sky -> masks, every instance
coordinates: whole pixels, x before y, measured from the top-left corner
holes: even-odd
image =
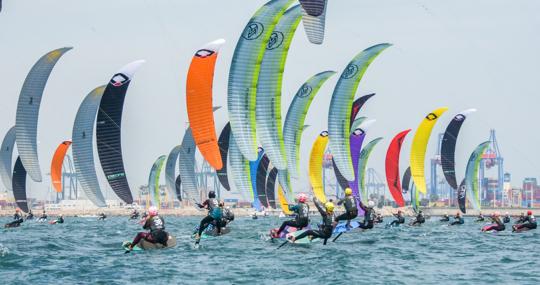
[[[360,115],[378,120],[370,129],[367,138],[385,137],[373,152],[368,165],[384,176],[384,157],[391,138],[400,131],[410,128],[414,130],[426,114],[440,106],[450,108],[439,120],[432,134],[443,132],[451,118],[462,110],[475,107],[479,111],[469,116],[461,131],[456,154],[458,179],[462,180],[467,159],[475,146],[489,138],[489,129],[496,129],[506,171],[512,174],[512,184],[519,186],[524,177],[537,177],[540,169],[539,154],[535,151],[540,143],[540,136],[537,130],[537,109],[540,104],[539,90],[540,42],[538,35],[540,2],[532,0],[515,1],[495,0],[464,1],[330,0],[327,12],[325,41],[322,45],[309,44],[301,23],[293,39],[286,64],[282,89],[283,118],[296,91],[308,77],[325,70],[341,71],[356,54],[375,44],[386,42],[394,44],[379,56],[368,69],[359,87],[357,97],[372,92],[378,93],[365,106]],[[132,189],[147,183],[149,171],[155,159],[181,142],[186,126],[185,79],[193,53],[206,43],[222,37],[227,41],[222,48],[217,62],[214,83],[214,105],[224,106],[214,114],[218,131],[227,123],[226,94],[229,68],[236,43],[245,25],[253,14],[265,1],[232,0],[228,1],[193,0],[4,0],[0,20],[0,97],[0,137],[14,125],[18,96],[27,73],[39,57],[51,50],[68,45],[75,48],[60,59],[50,77],[42,99],[38,128],[38,150],[42,173],[48,173],[52,155],[58,144],[71,137],[72,126],[79,104],[94,87],[107,83],[111,76],[125,64],[138,59],[146,60],[133,79],[125,100],[122,127],[122,145],[127,177]],[[306,124],[310,125],[302,137],[301,166],[304,176],[299,191],[306,191],[307,163],[311,146],[320,131],[327,129],[328,106],[338,75],[324,84],[307,115]],[[46,176],[41,184],[29,183],[29,196],[38,197],[49,191],[50,178]],[[401,158],[401,171],[407,167],[412,132],[405,142]],[[435,135],[429,143],[427,159],[435,153],[437,143]],[[105,186],[104,178],[96,155],[97,173]],[[426,159],[426,171],[429,176],[429,166]]]

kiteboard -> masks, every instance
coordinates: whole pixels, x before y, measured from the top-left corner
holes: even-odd
[[[215,226],[212,224],[210,224],[203,232],[201,236],[201,239],[205,239],[211,237],[215,237],[219,236],[217,232],[217,227],[213,227]],[[231,232],[231,229],[227,227],[222,227],[221,230],[221,235],[223,235],[227,234]],[[194,230],[192,236],[194,239],[198,231],[199,227],[197,226]]]
[[[287,235],[287,234],[292,233],[297,231],[299,230],[295,227],[286,226],[284,230],[278,235],[280,236],[276,236],[276,234],[279,229],[280,228],[275,228],[270,231],[270,234],[271,240],[278,239],[285,239]],[[308,226],[304,229],[312,229],[310,228],[312,227]]]
[[[516,225],[513,225],[512,228],[512,232],[517,233],[525,232],[531,230],[533,229],[531,229],[526,227],[516,228]]]
[[[347,232],[357,228],[360,226],[360,223],[356,221],[351,221],[348,227],[346,222],[339,223],[334,229],[333,232],[333,234],[337,234]]]
[[[293,241],[289,238],[294,237],[296,237],[303,233],[307,231],[308,230],[298,230],[300,231],[295,231],[287,234],[286,237],[286,239],[289,243],[307,245],[319,239],[313,239],[313,240],[308,237],[304,237],[304,238]]]
[[[162,249],[171,248],[176,246],[177,242],[175,237],[171,235],[168,236],[167,246],[162,245],[164,244],[156,243],[152,243],[143,239],[134,247],[132,251],[140,251],[147,250]],[[129,241],[123,241],[122,246],[123,250],[128,251],[129,251],[129,247],[132,243]]]

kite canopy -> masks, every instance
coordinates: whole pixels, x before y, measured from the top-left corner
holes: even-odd
[[[257,159],[256,121],[255,113],[256,105],[257,86],[259,79],[259,73],[264,54],[269,42],[272,32],[287,8],[294,0],[273,0],[268,2],[256,12],[247,24],[239,39],[235,49],[229,73],[228,88],[228,109],[231,126],[235,139],[237,145],[241,152],[248,160],[253,161]]]
[[[490,144],[490,141],[486,141],[477,146],[470,156],[466,169],[465,182],[467,192],[466,196],[472,205],[475,210],[480,211],[481,209],[478,173],[482,156]]]
[[[286,11],[272,33],[268,42],[261,65],[260,70],[257,88],[256,101],[256,113],[257,135],[262,146],[275,167],[282,171],[287,168],[282,130],[281,101],[281,97],[283,75],[288,52],[292,39],[301,17],[301,7],[297,5]]]
[[[278,184],[278,200],[283,213],[286,215],[292,215],[293,213],[288,207],[288,203],[283,190],[281,187],[282,186]],[[278,174],[279,176],[279,171]]]
[[[324,71],[313,76],[304,83],[297,92],[292,101],[289,107],[284,124],[283,133],[284,144],[287,161],[287,169],[291,177],[295,178],[299,178],[300,145],[306,116],[313,100],[323,84],[336,72],[332,71]]]
[[[276,196],[275,192],[276,180],[278,173],[278,169],[274,167],[272,167],[272,168],[269,172],[268,177],[266,183],[266,198],[267,196],[269,206],[273,208],[274,209],[276,209]]]
[[[348,187],[352,190],[354,197],[359,197],[359,177],[358,168],[361,151],[363,142],[366,136],[366,132],[368,129],[376,120],[368,120],[364,122],[356,129],[352,132],[350,136],[351,154],[351,159],[354,167],[355,179],[352,181],[348,182]]]
[[[314,194],[317,199],[323,203],[325,203],[327,199],[325,194],[323,176],[323,159],[324,155],[328,142],[328,132],[324,131],[319,134],[312,147],[311,152],[309,163],[309,180]]]
[[[168,190],[171,195],[175,195],[175,193],[178,198],[178,191],[176,183],[179,176],[176,176],[176,164],[178,160],[181,148],[181,144],[173,148],[170,152],[167,158],[165,165],[165,176],[166,186]],[[180,202],[182,200],[179,198]],[[180,180],[181,182],[181,177]]]
[[[106,86],[99,86],[90,92],[85,98],[79,107],[73,126],[72,135],[72,153],[74,166],[77,174],[77,178],[87,198],[98,207],[105,207],[106,203],[105,199],[101,191],[96,172],[96,168],[94,160],[94,129],[96,120],[96,116],[105,87]]]
[[[150,194],[151,194],[153,199],[152,200],[153,205],[159,208],[160,208],[161,204],[161,198],[159,186],[159,182],[161,171],[167,157],[168,156],[162,155],[155,161],[151,169],[148,182],[148,190]]]
[[[350,154],[350,145],[349,141],[352,104],[360,81],[371,63],[379,54],[391,45],[385,43],[373,46],[363,51],[353,58],[344,70],[335,87],[330,104],[328,119],[329,145],[332,152],[335,163],[340,172],[347,181],[354,181],[354,171]]]
[[[183,193],[187,196],[188,200],[189,200],[195,203],[200,203],[201,198],[197,186],[197,182],[195,174],[195,155],[196,149],[195,142],[192,135],[191,128],[188,128],[185,133],[182,141],[180,150],[179,155],[179,172],[181,177]]]
[[[72,49],[71,47],[66,47],[51,51],[40,58],[33,66],[26,78],[21,91],[18,102],[16,116],[16,139],[19,156],[29,176],[36,182],[41,182],[42,178],[37,151],[37,128],[40,105],[46,83],[55,65],[63,54]]]
[[[455,157],[456,143],[457,139],[460,129],[468,114],[476,111],[476,109],[468,109],[456,115],[448,125],[444,134],[441,146],[441,163],[444,175],[449,185],[455,190],[457,190],[457,183],[455,171]]]
[[[444,107],[435,110],[427,115],[420,124],[413,139],[410,157],[411,168],[411,172],[414,183],[420,193],[426,194],[427,190],[426,189],[425,166],[424,164],[425,160],[425,155],[427,147],[432,130],[438,119],[442,114],[448,110],[448,108]]]
[[[51,181],[57,193],[62,193],[62,170],[64,159],[68,150],[72,143],[71,141],[63,141],[57,148],[53,156],[50,173],[51,173]]]
[[[269,163],[270,161],[266,153],[264,153],[257,167],[256,176],[256,183],[255,187],[258,199],[262,205],[267,208],[269,207],[268,198],[266,194],[266,187]]]
[[[137,60],[126,65],[113,75],[110,81],[104,91],[100,104],[97,117],[96,136],[98,154],[103,171],[109,184],[116,195],[123,201],[128,204],[133,204],[133,199],[132,194],[128,183],[123,161],[121,142],[121,125],[124,102],[126,93],[134,74],[144,62],[144,60]]]
[[[230,123],[227,123],[221,132],[218,141],[222,163],[223,163],[222,168],[216,171],[220,184],[228,191],[230,191],[230,186],[227,171],[227,162],[229,147],[229,141],[231,133]]]
[[[253,192],[251,178],[249,161],[247,161],[240,151],[238,147],[233,133],[231,133],[229,141],[229,158],[232,177],[237,190],[238,190],[244,199],[249,199],[250,201],[254,201],[255,197],[253,196]]]
[[[305,31],[309,41],[314,44],[322,44],[324,39],[325,25],[325,18],[327,6],[327,0],[299,0],[300,4],[302,5],[303,15],[302,17]]]
[[[407,167],[407,168],[404,173],[402,180],[402,193],[405,194],[409,191],[411,182],[411,172],[410,167]]]
[[[214,74],[215,64],[220,47],[225,43],[225,39],[219,39],[205,45],[195,53],[188,71],[186,86],[186,97],[187,111],[190,125],[196,145],[204,158],[214,169],[222,169],[222,162],[215,130],[212,99],[213,94],[212,90]]]
[[[261,211],[262,209],[262,205],[257,193],[257,170],[260,163],[265,152],[264,151],[261,147],[259,147],[257,160],[248,162],[249,166],[249,167],[251,183],[251,187],[253,200],[253,206],[257,211]]]
[[[4,185],[8,190],[12,191],[12,163],[13,151],[16,139],[16,128],[14,127],[10,128],[3,139],[0,151],[0,176],[2,180]]]
[[[29,212],[28,201],[27,203],[26,186],[26,177],[27,173],[21,160],[18,156],[13,170],[12,181],[12,187],[15,200],[18,207],[23,211],[27,213]]]
[[[405,202],[402,194],[402,190],[400,180],[399,166],[400,154],[401,149],[406,136],[412,129],[408,129],[397,134],[392,140],[389,146],[387,151],[385,163],[386,177],[387,182],[390,192],[396,203],[399,207],[405,207]]]
[[[358,166],[359,186],[360,190],[361,188],[362,196],[362,201],[366,202],[367,201],[369,200],[367,189],[365,186],[365,181],[367,165],[368,160],[371,153],[373,149],[378,142],[382,140],[382,136],[369,142],[362,150],[360,154]]]

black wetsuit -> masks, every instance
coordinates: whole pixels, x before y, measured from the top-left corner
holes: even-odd
[[[26,219],[27,220],[32,220],[34,217],[33,213],[30,211],[27,216]]]
[[[37,220],[40,221],[46,221],[48,217],[46,213],[41,214],[43,215]]]
[[[198,231],[199,237],[205,229],[212,223],[216,225],[217,229],[217,233],[220,234],[221,232],[221,223],[217,223],[222,219],[222,210],[219,206],[218,200],[214,198],[209,198],[202,203],[204,204],[197,205],[201,208],[205,208],[208,209],[208,215],[201,220]]]
[[[537,227],[537,223],[536,218],[532,215],[525,217],[525,218],[523,223],[515,225],[514,228],[517,229],[525,228],[532,229],[536,229]]]
[[[464,224],[464,220],[462,216],[455,216],[454,219],[454,221],[448,225],[454,226],[452,225],[459,225]]]
[[[510,223],[510,216],[506,215],[505,215],[503,219],[503,223]]]
[[[60,216],[60,217],[57,218],[56,222],[57,224],[61,224],[64,223],[64,218]]]
[[[6,228],[14,227],[18,227],[19,226],[24,222],[23,217],[22,215],[17,212],[16,212],[13,217],[13,221],[5,225]]]
[[[103,213],[101,213],[98,219],[99,220],[104,220],[108,217]]]
[[[335,221],[338,222],[342,220],[347,220],[348,222],[358,216],[358,210],[356,200],[352,195],[346,197],[342,199],[337,202],[337,205],[341,205],[344,204],[345,209],[345,213],[344,213],[340,215],[335,218]]]
[[[360,205],[360,206],[365,213],[364,214],[364,222],[360,224],[359,228],[364,229],[372,229],[374,225],[375,213],[373,209],[374,208],[364,206],[361,202]]]
[[[516,220],[515,224],[520,224],[525,222],[526,221],[526,217],[523,215],[522,215]]]
[[[284,221],[280,227],[276,234],[278,235],[284,230],[286,226],[293,227],[297,228],[299,230],[303,228],[308,226],[309,222],[309,206],[305,203],[297,203],[299,204],[293,206],[289,206],[289,210],[293,211],[297,214],[296,215],[295,219],[293,220]]]
[[[423,214],[424,213],[418,213],[416,217],[414,222],[412,223],[413,227],[415,225],[419,225],[425,223],[425,218]]]
[[[474,222],[481,222],[485,221],[485,219],[483,215],[479,215],[476,221]]]
[[[450,221],[450,217],[448,215],[444,215],[440,220],[440,222],[448,222]]]
[[[377,223],[383,223],[384,221],[383,217],[381,216],[383,215],[377,214],[374,222]]]
[[[140,242],[140,240],[144,239],[149,242],[154,243],[159,243],[166,247],[167,245],[168,235],[165,229],[165,224],[164,219],[157,215],[152,217],[151,217],[146,220],[144,225],[142,229],[149,230],[149,232],[139,232],[133,241],[131,245],[134,246]]]
[[[401,224],[403,224],[405,223],[405,219],[402,213],[397,213],[399,214],[394,214],[394,215],[396,218],[397,219],[393,221],[389,224],[392,226],[397,226]]]
[[[490,231],[492,230],[499,231],[503,231],[505,230],[505,226],[504,224],[499,217],[491,217],[491,219],[494,224],[486,227],[482,230],[486,231]]]
[[[133,211],[130,217],[130,219],[138,219],[139,217],[139,213],[138,211],[134,211],[134,213]]]
[[[302,233],[295,238],[297,239],[301,239],[307,236],[312,236],[312,238],[319,238],[324,239],[324,244],[326,244],[327,239],[331,237],[333,230],[333,215],[327,213],[323,205],[317,200],[315,200],[314,203],[322,217],[322,222],[319,226],[319,230],[308,230]]]

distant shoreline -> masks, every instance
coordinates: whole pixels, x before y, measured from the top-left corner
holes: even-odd
[[[102,212],[109,216],[130,216],[133,210],[119,207],[118,208],[88,209],[81,210],[73,209],[52,209],[47,211],[48,216],[53,216],[61,214],[68,217],[83,216],[96,216]],[[177,209],[161,209],[160,214],[167,216],[202,216],[206,215],[206,211],[200,210],[193,208],[179,208]],[[530,209],[524,208],[485,208],[481,212],[487,216],[497,210],[502,216],[507,212],[512,216],[517,216],[521,213]],[[456,214],[459,210],[456,208],[421,208],[426,215],[435,216],[441,216],[445,214],[452,216]],[[397,213],[398,210],[402,210],[406,216],[414,216],[414,211],[409,207],[402,208],[384,207],[380,209],[376,207],[376,212],[381,214],[386,217],[392,216],[392,213]],[[243,217],[252,216],[255,211],[251,208],[232,208],[236,217]],[[14,209],[2,209],[0,212],[0,217],[7,217],[14,215]],[[279,210],[269,210],[265,212],[271,216],[277,216],[282,212]],[[479,213],[473,210],[468,210],[464,216],[477,216]],[[532,209],[533,214],[540,215],[540,208]],[[41,209],[34,209],[34,215],[37,216],[41,214]],[[317,212],[312,210],[316,208],[311,207],[313,217],[319,216]],[[141,216],[144,210],[140,210]],[[257,214],[262,216],[262,213]]]

